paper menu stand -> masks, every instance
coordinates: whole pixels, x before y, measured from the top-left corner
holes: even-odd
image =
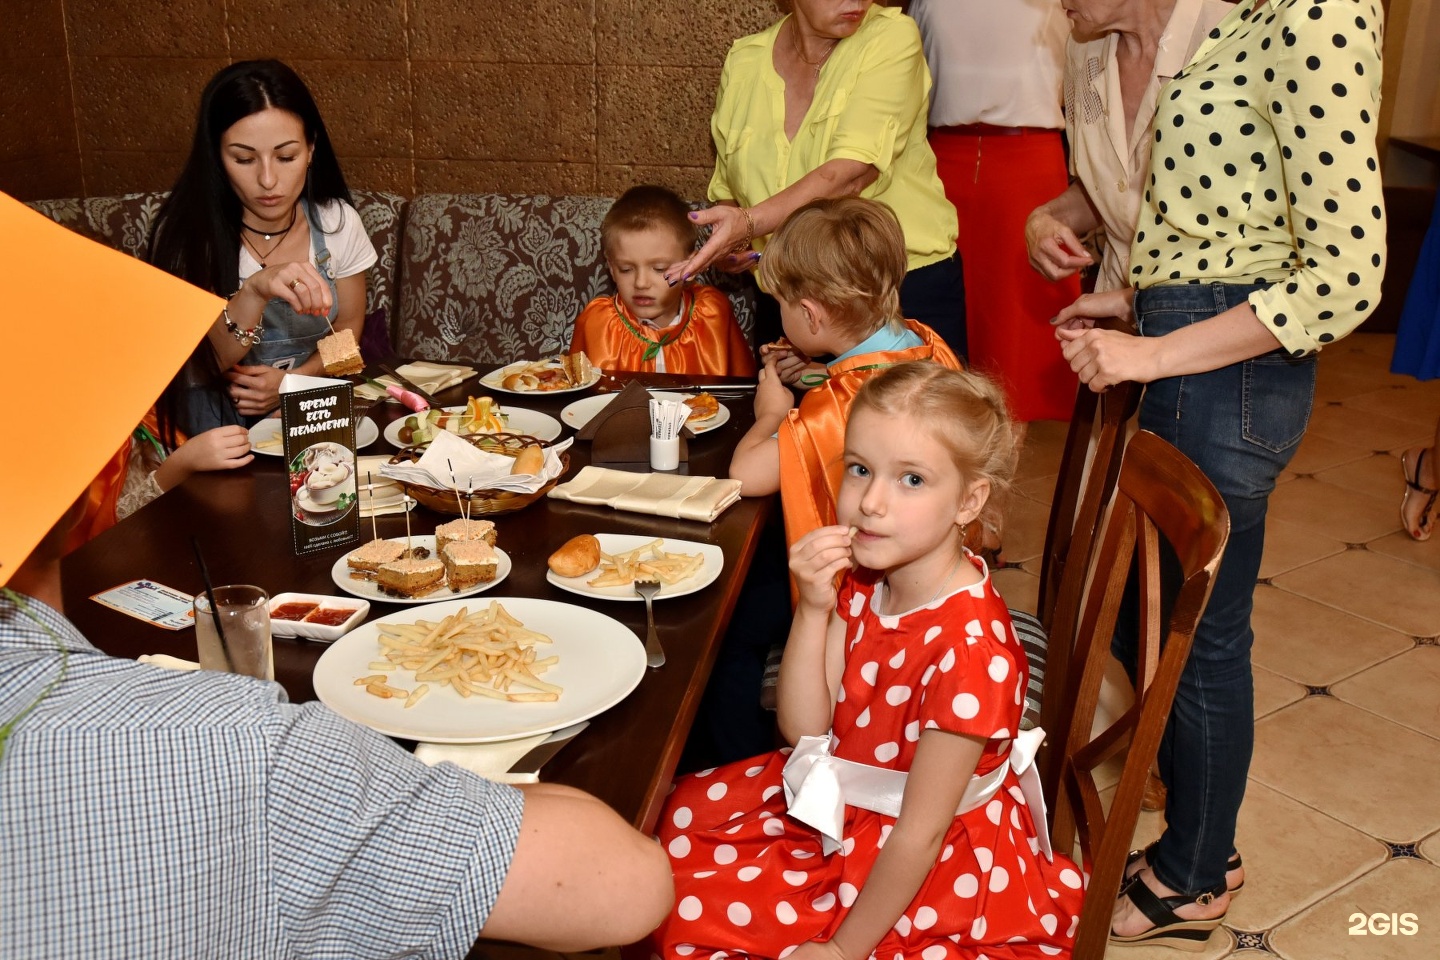
[[[597,465],[606,465],[619,468],[633,468],[650,471],[649,439],[651,430],[649,407],[650,393],[638,382],[632,381],[577,432],[577,438],[592,441],[591,462]],[[683,465],[688,459],[687,438],[689,430],[681,430],[679,459]]]
[[[351,383],[342,380],[286,374],[279,387],[284,458],[289,470],[289,502],[293,547],[297,556],[357,543],[360,538],[358,487]]]

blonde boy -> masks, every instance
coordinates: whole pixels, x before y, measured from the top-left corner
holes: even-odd
[[[663,187],[644,185],[631,188],[613,204],[601,224],[602,249],[617,293],[593,299],[577,318],[569,352],[585,352],[594,364],[604,369],[706,375],[754,376],[756,370],[753,352],[734,318],[728,297],[716,287],[697,284],[668,285],[664,270],[692,254],[699,230],[690,218],[689,206],[677,195]]]
[[[811,530],[836,522],[835,504],[842,474],[845,424],[852,401],[865,380],[887,367],[912,360],[931,360],[953,369],[963,368],[946,343],[927,326],[901,317],[898,293],[906,271],[905,245],[898,221],[888,207],[866,198],[815,200],[796,211],[772,236],[760,266],[760,281],[779,301],[788,348],[766,352],[754,402],[755,424],[741,440],[731,461],[731,477],[742,481],[742,494],[753,496],[781,492],[787,542],[792,543]],[[830,355],[823,381],[805,393],[797,408],[794,395],[775,370],[781,356],[791,351],[808,357]]]

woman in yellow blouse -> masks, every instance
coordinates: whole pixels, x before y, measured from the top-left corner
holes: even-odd
[[[956,251],[956,209],[946,200],[925,132],[930,78],[916,24],[896,9],[875,6],[872,0],[792,0],[792,12],[766,30],[734,42],[725,62],[711,125],[717,156],[708,196],[717,205],[693,215],[697,223],[711,227],[710,239],[688,260],[671,267],[666,278],[675,283],[714,264],[734,270],[752,267],[763,250],[766,237],[803,204],[821,197],[862,196],[886,203],[897,215],[905,234],[909,270],[901,295],[903,314],[936,330],[958,355],[965,351],[963,283]]]
[[[1378,303],[1385,256],[1385,223],[1375,142],[1381,83],[1382,13],[1379,0],[1244,0],[1211,32],[1188,65],[1162,91],[1154,127],[1149,180],[1131,253],[1131,288],[1083,297],[1059,316],[1063,353],[1081,379],[1097,391],[1127,379],[1147,383],[1139,424],[1172,442],[1200,466],[1224,497],[1232,521],[1228,545],[1179,687],[1158,761],[1168,792],[1165,834],[1132,860],[1133,881],[1116,903],[1111,939],[1199,945],[1220,922],[1244,875],[1230,860],[1254,739],[1250,614],[1262,554],[1267,499],[1305,431],[1314,395],[1316,351],[1355,330]],[[1134,318],[1139,337],[1093,327],[1093,317]],[[1117,630],[1116,653],[1134,674],[1133,638]]]

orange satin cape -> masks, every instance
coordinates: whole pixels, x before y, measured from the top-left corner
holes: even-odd
[[[752,377],[756,375],[755,355],[733,315],[728,297],[716,287],[700,285],[686,290],[682,296],[680,325],[660,332],[646,326],[632,316],[617,294],[592,300],[576,320],[569,353],[584,351],[594,365],[606,370],[656,372],[656,353],[663,348],[666,373]]]
[[[71,532],[65,547],[66,552],[76,549],[117,523],[116,509],[127,478],[133,444],[143,442],[132,434],[111,457],[86,490],[84,515]],[[153,438],[159,434],[157,411],[152,407],[141,423]],[[179,435],[176,442],[184,442],[184,435]]]
[[[829,380],[809,390],[781,424],[777,435],[780,466],[780,492],[788,546],[813,529],[836,523],[837,495],[843,475],[844,434],[849,410],[863,382],[886,368],[906,361],[929,360],[960,371],[964,367],[946,344],[930,327],[913,320],[904,320],[905,325],[922,338],[923,344],[902,350],[863,354],[829,365]]]

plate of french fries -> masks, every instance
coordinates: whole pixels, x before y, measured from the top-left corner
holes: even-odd
[[[723,551],[716,545],[684,540],[597,532],[596,537],[600,544],[601,558],[597,568],[581,576],[563,577],[547,569],[547,580],[557,587],[581,595],[604,599],[641,601],[633,586],[636,578],[658,580],[662,586],[655,599],[684,596],[699,591],[717,579],[723,566]]]
[[[630,628],[599,612],[556,601],[511,597],[441,601],[419,610],[386,616],[362,625],[331,645],[316,664],[312,680],[318,698],[338,714],[390,736],[434,743],[480,743],[515,739],[552,731],[595,716],[620,702],[634,689],[646,671],[643,643]]]

